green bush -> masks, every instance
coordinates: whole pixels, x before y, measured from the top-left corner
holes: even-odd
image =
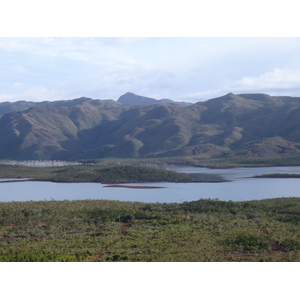
[[[280,242],[280,246],[286,250],[287,251],[289,251],[300,250],[300,242],[299,240],[291,239],[285,239],[281,244]]]
[[[224,245],[228,246],[232,251],[243,251],[262,250],[266,250],[270,249],[270,243],[266,241],[261,237],[256,235],[245,233],[241,233],[233,236],[229,237],[224,240]]]

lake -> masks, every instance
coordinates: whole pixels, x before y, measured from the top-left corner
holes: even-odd
[[[180,167],[176,166],[167,169],[180,172],[197,174],[198,173],[211,175],[220,177],[229,181],[213,183],[165,183],[167,182],[156,183],[126,184],[126,186],[137,186],[160,187],[162,188],[142,189],[138,189],[119,187],[107,187],[107,185],[96,183],[60,183],[28,181],[18,182],[5,182],[4,178],[0,184],[0,201],[5,202],[13,201],[46,200],[66,200],[89,199],[102,199],[128,201],[151,202],[180,202],[198,200],[201,198],[208,198],[229,201],[259,200],[267,198],[284,197],[300,197],[300,179],[292,178],[279,179],[261,178],[249,178],[256,175],[275,173],[285,173],[300,174],[300,167],[270,167],[248,168],[220,169],[211,169],[195,167]]]

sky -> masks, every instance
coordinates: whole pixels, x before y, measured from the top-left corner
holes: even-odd
[[[0,102],[21,100],[34,101],[72,99],[83,96],[95,99],[117,99],[126,92],[130,92],[157,99],[165,98],[191,102],[203,101],[229,93],[266,93],[272,95],[300,96],[300,37],[292,38],[212,37],[141,37],[137,38],[115,37],[42,37],[0,37]]]
[[[266,93],[272,95],[300,96],[300,37],[297,22],[297,10],[287,5],[283,7],[274,3],[271,13],[268,4],[264,11],[262,1],[251,0],[251,7],[236,1],[229,0],[225,3],[211,0],[209,6],[189,6],[192,1],[186,0],[185,7],[173,1],[171,6],[162,6],[163,1],[154,0],[147,6],[138,1],[131,0],[120,2],[112,0],[105,6],[92,7],[89,0],[84,7],[76,2],[53,0],[47,8],[36,1],[17,2],[19,10],[15,10],[16,0],[10,0],[0,19],[0,102],[24,100],[28,101],[67,100],[84,96],[96,99],[117,99],[127,92],[158,99],[166,98],[177,101],[198,102],[221,96],[231,92],[236,94],[245,93]],[[289,18],[284,18],[284,8],[289,10]],[[34,4],[35,10],[30,9],[30,4]],[[229,9],[231,3],[235,10]],[[8,13],[13,13],[13,19]]]

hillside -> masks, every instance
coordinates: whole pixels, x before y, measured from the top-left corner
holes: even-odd
[[[0,262],[6,262],[109,262],[114,261],[149,262],[153,261],[160,262],[299,262],[300,254],[299,230],[300,212],[300,198],[278,198],[258,201],[229,202],[207,199],[178,203],[151,203],[98,200],[0,202],[1,216],[1,241]]]
[[[169,99],[165,99],[157,100],[153,98],[146,97],[137,95],[129,92],[119,97],[118,102],[123,103],[121,104],[136,105],[145,105],[161,103],[168,103],[181,105],[185,106],[193,104],[192,103],[180,101],[174,101]]]
[[[191,157],[196,160],[211,158],[260,158],[300,156],[300,98],[292,97],[273,97],[263,94],[249,94],[235,95],[230,93],[224,96],[185,106],[172,103],[158,103],[143,105],[131,105],[112,100],[95,100],[88,98],[82,98],[66,101],[45,102],[30,107],[24,110],[7,112],[0,118],[0,159],[60,159],[67,160],[105,158],[109,157],[130,158],[140,158]]]

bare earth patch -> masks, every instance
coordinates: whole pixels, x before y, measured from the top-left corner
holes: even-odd
[[[115,184],[117,185],[107,185],[103,187],[118,187],[125,188],[140,189],[152,189],[163,188],[165,187],[151,186],[133,186],[123,185],[119,185]]]

